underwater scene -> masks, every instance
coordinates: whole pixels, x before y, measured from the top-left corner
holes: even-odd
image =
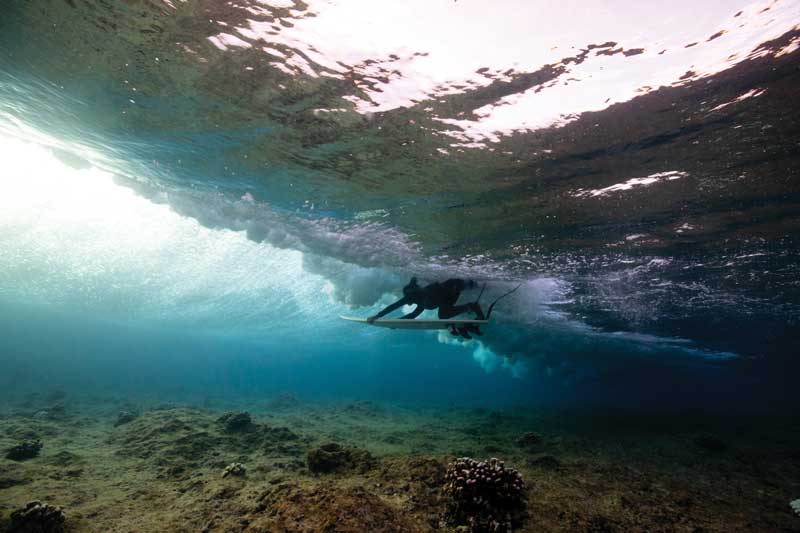
[[[606,1],[560,0],[3,0],[0,12],[0,532],[792,532],[800,532],[800,37],[800,0]]]

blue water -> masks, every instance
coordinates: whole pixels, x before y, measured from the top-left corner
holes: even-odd
[[[545,17],[533,4],[511,2],[488,15],[480,2],[438,3],[418,18],[414,6],[262,3],[162,2],[135,4],[86,1],[12,2],[5,6],[0,32],[0,387],[14,395],[47,388],[141,394],[196,401],[290,393],[309,399],[359,399],[468,405],[608,405],[642,408],[792,411],[800,402],[793,377],[797,371],[800,160],[796,97],[800,60],[799,3],[709,2],[699,7],[663,6],[661,16],[644,16],[634,1],[613,10],[565,2]],[[522,289],[501,303],[483,337],[466,343],[439,333],[378,330],[340,321],[338,314],[368,316],[394,300],[412,274],[427,282],[463,276],[487,283],[486,302],[519,283]]]

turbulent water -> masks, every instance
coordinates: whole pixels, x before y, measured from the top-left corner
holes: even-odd
[[[248,394],[288,390],[307,396],[474,402],[562,403],[790,409],[800,404],[796,390],[800,257],[800,3],[791,0],[642,3],[428,1],[171,0],[9,0],[0,19],[0,386],[21,391],[42,386]],[[380,330],[344,323],[338,314],[369,315],[394,300],[411,274],[426,282],[461,276],[487,283],[486,302],[521,282],[523,288],[500,304],[484,336],[469,343],[438,334]]]

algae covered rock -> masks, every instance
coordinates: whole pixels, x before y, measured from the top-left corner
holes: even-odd
[[[16,461],[22,461],[34,458],[34,457],[38,456],[40,451],[43,446],[39,440],[33,440],[29,441],[26,441],[10,448],[6,451],[5,458]]]
[[[117,418],[114,424],[114,427],[118,427],[122,425],[128,424],[137,418],[138,414],[132,411],[124,410],[118,413]]]
[[[7,463],[3,464],[0,464],[0,490],[9,488],[18,485],[29,483],[31,479],[25,468],[21,465],[14,463]]]
[[[346,448],[337,443],[331,442],[314,449],[308,452],[307,460],[309,469],[312,473],[325,473],[340,472],[348,470],[354,470],[363,472],[374,466],[375,461],[369,452],[355,448]]]
[[[62,404],[55,404],[35,412],[31,417],[36,420],[63,421],[67,420],[69,417],[66,407]]]
[[[60,533],[65,531],[64,526],[66,518],[61,508],[54,506],[36,500],[27,503],[25,506],[15,511],[11,514],[10,521],[8,528],[9,533]]]
[[[250,516],[249,530],[260,531],[331,532],[335,531],[350,532],[389,533],[429,530],[413,522],[414,517],[395,508],[363,487],[341,487],[326,483],[312,487],[291,483],[280,483],[266,490],[257,500],[258,512]]]
[[[561,463],[558,459],[551,455],[543,453],[537,454],[531,457],[527,460],[528,465],[534,467],[545,469],[555,469],[559,467]]]
[[[487,461],[480,461],[467,457],[462,457],[449,464],[445,477],[444,494],[447,500],[446,518],[458,526],[465,526],[471,531],[510,531],[520,526],[525,517],[525,484],[520,473],[512,468],[507,468],[502,461],[492,458]]]
[[[246,474],[246,467],[241,463],[234,462],[230,464],[223,470],[222,477],[224,478],[229,476],[238,477],[244,477]]]
[[[532,432],[527,432],[516,439],[515,444],[520,447],[525,448],[529,448],[538,446],[542,444],[543,440],[540,436]]]
[[[286,427],[276,427],[264,426],[261,432],[263,435],[263,448],[265,452],[269,454],[290,455],[297,456],[302,454],[300,443],[300,436]]]
[[[247,412],[229,412],[224,414],[217,419],[217,423],[222,425],[225,433],[235,433],[251,431],[256,428],[249,413]]]

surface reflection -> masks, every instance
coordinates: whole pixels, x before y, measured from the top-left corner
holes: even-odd
[[[444,131],[459,141],[452,146],[485,147],[484,141],[497,141],[500,135],[564,124],[589,111],[599,111],[664,86],[678,86],[718,73],[745,59],[788,53],[799,45],[797,37],[777,51],[758,46],[795,28],[799,11],[796,2],[778,0],[752,3],[712,2],[673,5],[654,14],[654,5],[620,1],[588,6],[585,2],[504,2],[499,9],[487,9],[483,1],[431,2],[419,1],[396,3],[316,1],[307,4],[267,3],[247,9],[253,18],[228,22],[216,20],[225,29],[207,39],[222,50],[254,46],[276,59],[269,64],[290,75],[327,76],[352,82],[353,92],[345,97],[359,113],[385,112],[459,94],[487,93],[471,107],[453,115],[435,107],[430,110],[435,119],[458,128]],[[289,9],[283,14],[274,13],[266,7]]]

